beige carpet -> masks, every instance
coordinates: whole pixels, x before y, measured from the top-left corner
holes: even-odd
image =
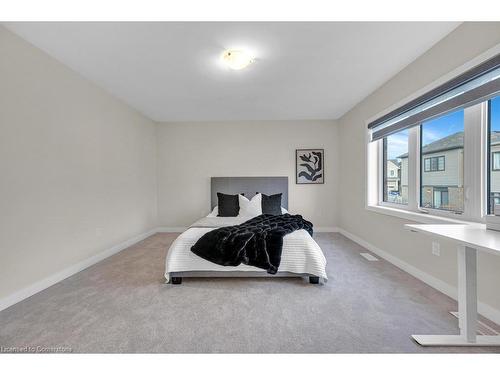
[[[314,235],[327,257],[329,281],[325,286],[311,285],[299,279],[186,279],[181,286],[163,284],[164,262],[167,249],[176,234],[157,234],[126,250],[28,299],[0,312],[0,347],[31,346],[70,348],[74,352],[193,352],[201,353],[224,352],[285,352],[289,353],[358,352],[500,352],[500,348],[422,348],[410,339],[410,334],[457,334],[457,319],[448,312],[456,309],[456,302],[386,262],[370,262],[359,255],[364,249],[341,235],[321,233]]]

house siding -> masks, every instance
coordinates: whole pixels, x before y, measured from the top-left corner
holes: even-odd
[[[422,157],[422,186],[440,186],[444,187],[448,186],[463,187],[463,148],[445,151],[441,151],[433,153],[425,154]],[[445,158],[445,167],[443,171],[436,171],[424,172],[424,160],[433,157],[438,157],[443,155]]]
[[[434,193],[438,188],[447,188],[447,204],[441,204],[439,208],[455,211],[463,211],[464,207],[463,190],[464,157],[463,148],[456,148],[458,149],[447,150],[424,154],[422,158],[422,175],[421,206],[425,208],[437,208]],[[404,200],[408,200],[408,158],[406,157],[401,159],[401,194]],[[431,171],[425,172],[424,167],[424,160],[428,158],[437,157],[444,156],[445,163],[443,171]],[[500,170],[496,176],[496,185],[500,191]],[[500,152],[500,145],[498,149]]]

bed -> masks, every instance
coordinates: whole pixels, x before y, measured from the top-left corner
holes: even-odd
[[[300,277],[308,280],[313,284],[325,283],[327,281],[325,256],[319,246],[306,230],[300,229],[288,234],[283,237],[283,249],[278,273],[271,275],[262,269],[244,264],[234,267],[218,265],[202,258],[191,252],[191,248],[204,234],[217,228],[241,224],[251,218],[243,216],[233,217],[217,217],[212,214],[195,222],[185,231],[179,235],[169,248],[166,259],[165,279],[167,283],[180,284],[184,278],[202,277]],[[217,192],[228,194],[243,194],[247,197],[252,197],[258,192],[269,194],[282,193],[282,205],[285,211],[288,207],[288,177],[211,177],[211,209],[217,206]]]

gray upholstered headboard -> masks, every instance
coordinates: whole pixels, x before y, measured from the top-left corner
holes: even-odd
[[[238,194],[243,193],[250,200],[257,192],[266,194],[267,195],[282,193],[282,206],[288,210],[288,177],[211,177],[211,208],[213,209],[217,204],[217,192],[228,194]]]

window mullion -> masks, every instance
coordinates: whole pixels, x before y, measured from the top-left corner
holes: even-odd
[[[384,196],[384,168],[385,170],[384,163],[384,143],[383,139],[379,141],[378,142],[377,148],[378,154],[378,162],[377,185],[377,195],[378,195],[377,199],[379,204],[383,202]]]
[[[419,131],[419,127],[414,127],[409,129],[408,152],[409,157],[408,160],[408,209],[413,211],[417,211],[419,206],[419,197],[418,193],[419,191],[418,187],[419,181],[419,140],[420,136]]]
[[[483,109],[484,104],[479,104],[464,109],[464,194],[464,215],[468,218],[479,220],[482,216],[483,212],[482,192],[484,187],[484,174],[482,166],[484,165],[483,150],[483,141],[484,125],[482,121]]]

